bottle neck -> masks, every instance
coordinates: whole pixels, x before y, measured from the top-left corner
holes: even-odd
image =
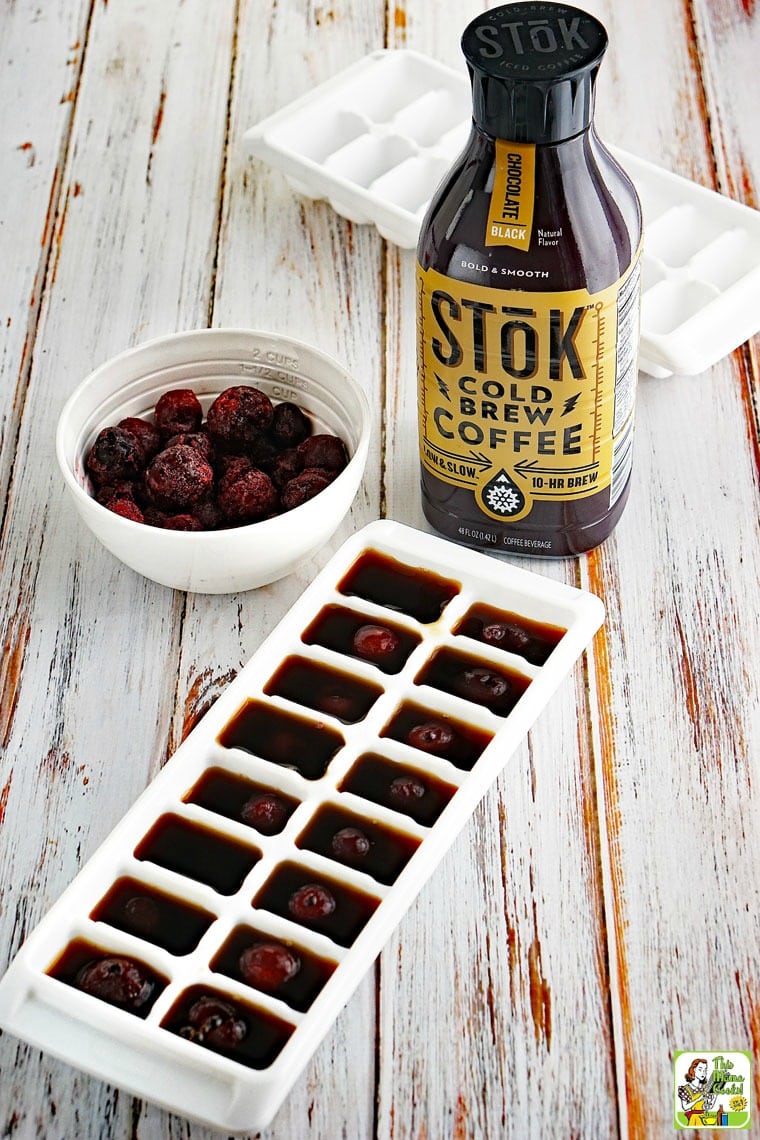
[[[582,149],[589,140],[598,140],[593,121],[574,134],[568,137],[551,141],[544,141],[528,140],[524,145],[534,144],[539,155],[543,152],[547,152],[562,148],[567,154],[575,149]],[[505,133],[503,128],[494,133],[485,129],[473,118],[472,123],[473,135],[479,146],[492,148],[498,139],[508,142],[523,142],[523,140],[516,139]]]
[[[519,83],[507,82],[470,67],[473,104],[473,120],[484,133],[516,142],[540,145],[559,143],[576,136],[591,125],[594,106],[594,88],[597,70],[598,66],[551,83]]]

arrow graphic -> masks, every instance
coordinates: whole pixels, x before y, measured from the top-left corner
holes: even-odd
[[[553,476],[562,476],[582,473],[599,469],[597,462],[581,466],[568,468],[562,467],[544,467],[538,465],[539,461],[535,459],[530,461],[524,460],[514,465],[513,470],[515,474],[525,479],[533,475],[539,474]]]
[[[467,453],[452,452],[435,445],[425,436],[423,436],[423,442],[433,451],[437,454],[444,457],[455,460],[460,463],[466,462],[470,462],[477,466],[487,469],[492,467],[492,460],[482,453],[478,453],[471,450]]]

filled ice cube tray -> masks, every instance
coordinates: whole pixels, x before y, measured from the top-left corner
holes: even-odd
[[[384,238],[404,248],[414,248],[431,196],[465,143],[470,129],[471,95],[466,70],[457,71],[419,53],[406,49],[376,51],[245,132],[247,151],[283,171],[294,190],[311,198],[326,198],[337,212],[357,223],[373,223]],[[645,223],[640,368],[654,375],[695,374],[705,370],[760,329],[760,213],[615,147],[616,156],[634,181],[642,202]]]
[[[349,538],[209,711],[24,944],[0,984],[0,1023],[5,1029],[138,1096],[229,1133],[265,1127],[410,903],[602,621],[603,606],[597,597],[398,524],[380,520]]]

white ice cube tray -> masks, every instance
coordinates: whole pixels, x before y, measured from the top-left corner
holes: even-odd
[[[175,1112],[227,1132],[248,1131],[267,1125],[332,1022],[486,790],[601,624],[604,606],[594,596],[393,522],[377,521],[346,542],[185,741],[24,944],[0,984],[0,1023],[3,1028],[95,1075]],[[264,1068],[251,1068],[164,1028],[161,1024],[185,989],[199,985],[245,1005],[246,1018],[256,1009],[285,1022],[290,1035],[276,1058]],[[243,925],[310,952],[336,968],[305,1011],[213,969],[214,959],[232,932]],[[261,855],[239,884],[224,895],[198,879],[134,855],[141,841],[167,812],[256,850]],[[306,779],[297,768],[219,742],[221,734],[250,699],[340,735],[342,742],[320,778]],[[124,876],[206,910],[211,921],[194,950],[179,956],[135,934],[91,917],[94,909]],[[357,937],[333,938],[252,901],[283,864],[296,864],[305,879],[361,891],[378,906]],[[355,813],[369,829],[387,826],[417,848],[394,881],[384,885],[373,876],[298,845],[305,828],[324,805],[340,806]],[[50,975],[65,950],[80,939],[107,955],[127,955],[148,967],[167,982],[144,1020]],[[424,623],[408,613],[338,590],[345,575],[368,550],[454,582],[454,595],[437,618]],[[381,693],[364,718],[351,724],[265,691],[279,667],[293,654],[380,686]],[[344,606],[369,621],[389,622],[420,639],[400,671],[392,675],[359,658],[303,641],[302,635],[324,606]],[[340,787],[356,759],[368,752],[416,770],[420,779],[447,783],[452,796],[432,825],[424,826],[407,815]],[[243,823],[186,800],[200,777],[214,767],[245,777],[298,801],[282,833],[267,837]],[[528,685],[507,716],[415,680],[435,651],[451,646],[493,669],[516,672]],[[566,631],[543,665],[529,664],[526,658],[453,632],[462,617],[478,602]],[[469,770],[382,733],[405,701],[425,708],[425,718],[443,717],[491,739]],[[260,1031],[251,1023],[250,1040]]]
[[[374,223],[383,238],[405,248],[414,248],[431,196],[464,145],[470,131],[471,93],[466,70],[457,71],[412,50],[377,50],[245,132],[247,151],[284,172],[294,190],[311,198],[326,198],[337,212],[357,223]],[[704,371],[760,329],[760,213],[615,147],[614,152],[633,180],[641,198],[645,222],[640,367],[653,375],[694,374]]]

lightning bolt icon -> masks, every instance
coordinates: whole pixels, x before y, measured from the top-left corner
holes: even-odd
[[[434,375],[440,392],[445,399],[449,402],[451,401],[449,388],[446,382],[436,373]]]
[[[564,416],[572,412],[575,407],[580,396],[580,392],[566,398],[562,414]]]

